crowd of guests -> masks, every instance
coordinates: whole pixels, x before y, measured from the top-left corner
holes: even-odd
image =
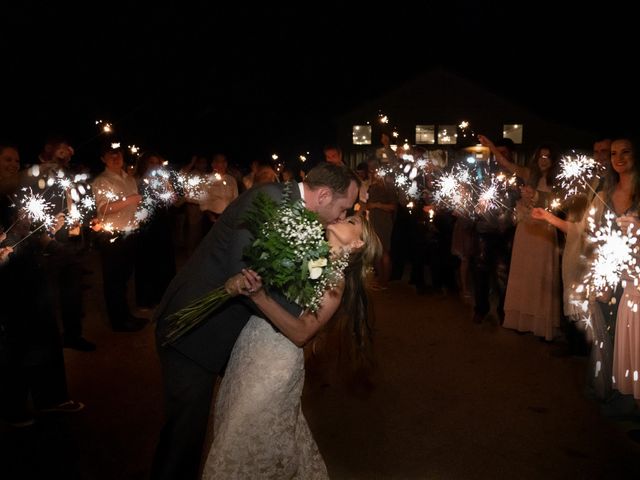
[[[176,252],[188,257],[222,212],[243,190],[264,182],[281,181],[281,176],[270,162],[252,162],[250,171],[244,177],[239,169],[230,169],[224,154],[196,155],[179,172],[185,179],[198,178],[199,189],[175,192],[164,205],[150,205],[150,182],[167,181],[167,193],[175,188],[167,179],[156,176],[157,170],[169,163],[158,153],[149,151],[137,157],[134,164],[126,162],[127,151],[117,142],[105,142],[99,152],[101,172],[92,176],[88,167],[72,160],[75,152],[70,142],[62,136],[53,135],[46,139],[38,159],[22,162],[18,146],[0,141],[0,287],[4,293],[0,314],[0,417],[10,425],[21,427],[33,424],[36,413],[61,412],[71,413],[84,409],[83,403],[70,399],[65,374],[63,348],[92,353],[98,347],[83,333],[83,292],[90,274],[88,253],[95,250],[99,253],[106,318],[114,333],[140,331],[148,322],[148,315],[158,303],[176,271]],[[95,204],[91,214],[79,220],[72,219],[78,203],[77,190],[90,193]],[[46,214],[37,219],[37,212],[27,213],[24,203],[28,198],[46,203]],[[140,215],[144,208],[150,209],[150,216],[142,222]],[[131,281],[134,295],[132,300],[128,294]],[[65,183],[66,179],[73,180],[73,187]]]
[[[436,203],[428,181],[423,196],[409,199],[394,183],[386,168],[401,161],[400,152],[391,148],[389,135],[383,133],[380,147],[354,168],[362,181],[355,209],[365,211],[383,246],[370,288],[375,292],[389,288],[389,282],[402,280],[407,269],[409,282],[420,296],[428,293],[457,294],[473,308],[472,322],[480,324],[488,320],[494,307],[498,324],[521,334],[532,333],[543,341],[565,346],[569,354],[590,355],[589,380],[592,395],[617,414],[627,408],[629,397],[640,402],[640,337],[636,306],[640,296],[632,281],[601,297],[578,301],[575,292],[590,259],[586,213],[593,206],[597,225],[606,210],[611,207],[623,227],[636,222],[640,197],[640,177],[631,138],[601,139],[594,143],[593,157],[607,169],[583,196],[574,196],[554,215],[549,208],[560,156],[552,145],[540,145],[526,165],[516,159],[514,143],[505,138],[493,142],[482,134],[477,138],[491,153],[490,168],[514,174],[520,181],[502,208],[473,217]],[[244,190],[265,182],[300,180],[303,173],[276,167],[269,161],[253,161],[246,172],[229,165],[225,154],[195,155],[179,172],[187,179],[205,179],[198,190],[185,190],[169,205],[154,209],[152,218],[131,232],[154,170],[168,163],[159,153],[147,152],[128,167],[122,147],[109,143],[99,152],[104,171],[87,181],[95,197],[95,216],[81,224],[65,223],[69,198],[63,187],[37,182],[54,176],[87,172],[86,167],[72,164],[73,148],[64,137],[52,137],[46,140],[39,158],[29,163],[40,167],[37,175],[21,164],[17,147],[0,143],[1,237],[0,260],[3,264],[0,280],[2,291],[7,293],[0,316],[2,397],[0,411],[5,420],[16,426],[32,424],[34,411],[79,411],[84,405],[68,398],[62,347],[91,352],[97,346],[83,336],[83,277],[88,273],[84,257],[91,248],[99,251],[107,319],[114,332],[135,332],[149,321],[133,311],[152,311],[176,272],[176,251],[188,257],[227,206]],[[15,208],[15,197],[25,188],[48,192],[58,222],[34,233],[29,218]],[[325,162],[344,164],[341,148],[330,144],[324,148]],[[136,309],[132,308],[126,292],[133,277]],[[425,153],[415,148],[415,156]]]
[[[628,235],[638,235],[640,196],[640,162],[635,161],[635,143],[630,137],[601,138],[594,142],[592,156],[599,167],[582,192],[569,196],[557,205],[553,202],[561,193],[559,174],[560,152],[552,145],[540,145],[526,162],[516,160],[516,147],[510,139],[491,140],[482,134],[477,140],[492,153],[484,174],[496,174],[500,171],[516,176],[517,182],[498,207],[473,216],[435,201],[428,186],[423,196],[408,209],[408,201],[388,176],[379,177],[375,170],[386,163],[401,162],[400,151],[393,152],[383,145],[370,161],[357,167],[368,170],[368,197],[365,207],[387,253],[377,268],[374,289],[385,289],[390,279],[400,279],[406,267],[410,268],[409,280],[420,294],[430,291],[457,294],[473,308],[472,323],[492,321],[521,335],[531,334],[554,346],[553,354],[560,356],[576,355],[588,357],[587,394],[599,402],[605,414],[615,416],[636,416],[640,402],[640,335],[637,280],[627,274],[616,287],[597,294],[585,284],[584,275],[593,265],[595,252],[589,236],[606,222],[605,214],[613,213],[615,228]],[[431,278],[425,283],[425,271]]]

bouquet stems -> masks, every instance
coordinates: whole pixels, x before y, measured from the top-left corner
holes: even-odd
[[[231,297],[223,285],[215,289],[171,315],[167,318],[168,326],[162,346],[166,346],[174,342],[199,325],[212,313],[223,304]]]

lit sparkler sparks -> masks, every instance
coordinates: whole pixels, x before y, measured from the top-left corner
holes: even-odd
[[[51,212],[53,205],[49,202],[40,194],[34,194],[29,187],[29,189],[22,189],[27,192],[21,201],[23,213],[33,222],[53,223]]]
[[[592,209],[588,218],[589,229],[593,232],[588,240],[595,245],[594,258],[590,269],[585,276],[584,283],[598,294],[602,294],[609,289],[615,289],[624,275],[633,278],[637,278],[640,270],[636,265],[637,243],[637,236],[640,232],[621,232],[615,225],[615,215],[609,211],[604,214],[604,220],[599,228],[595,228]]]
[[[461,212],[465,212],[469,210],[470,206],[470,193],[467,187],[470,175],[467,170],[459,168],[452,171],[444,173],[434,181],[434,199],[436,203],[449,207]]]
[[[598,173],[600,166],[594,159],[583,155],[568,155],[562,157],[559,163],[559,171],[557,178],[566,198],[585,191],[590,187],[590,182]]]
[[[479,193],[478,198],[478,202],[475,210],[479,213],[485,213],[498,207],[500,204],[498,200],[498,184],[493,181],[490,185],[482,187]]]
[[[128,149],[133,156],[138,157],[139,157],[141,153],[140,151],[140,147],[139,147],[135,145],[130,145],[129,144]]]
[[[104,120],[96,120],[95,124],[98,125],[102,133],[109,134],[113,132],[113,126],[111,123],[103,121]]]
[[[198,202],[206,199],[206,192],[207,180],[205,177],[191,173],[186,174],[182,173],[178,173],[175,178],[177,190],[182,193],[187,200],[194,202]]]

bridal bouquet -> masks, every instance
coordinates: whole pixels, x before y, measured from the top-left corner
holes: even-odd
[[[248,211],[243,220],[246,227],[251,233],[254,241],[245,249],[244,256],[248,265],[262,277],[264,288],[278,290],[289,300],[312,312],[317,311],[325,291],[336,286],[342,277],[347,264],[348,251],[337,257],[331,254],[329,243],[325,239],[323,227],[315,213],[306,209],[302,200],[292,201],[289,197],[289,186],[285,187],[282,203],[278,203],[263,193],[259,193],[254,200],[252,209]],[[163,345],[172,343],[201,323],[214,311],[231,297],[222,285],[168,317],[168,328]]]

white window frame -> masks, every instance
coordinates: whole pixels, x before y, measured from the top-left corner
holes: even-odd
[[[353,145],[372,145],[372,129],[371,125],[352,125],[352,141]]]
[[[457,125],[451,124],[441,124],[443,125],[438,125],[436,138],[439,145],[457,145]],[[446,140],[443,136],[443,131],[447,132]]]
[[[415,130],[416,128],[415,135],[415,143],[418,145],[432,145],[436,143],[436,126],[433,124],[430,125],[423,124],[419,125],[416,125]],[[424,138],[428,136],[430,129],[431,131],[432,137],[431,141],[424,141]]]
[[[503,124],[503,138],[509,138],[516,144],[523,144],[524,128],[523,124]]]

